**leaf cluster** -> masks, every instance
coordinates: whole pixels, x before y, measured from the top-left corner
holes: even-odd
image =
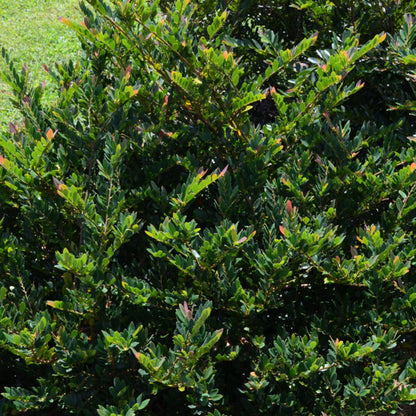
[[[43,86],[33,87],[26,72],[18,72],[3,48],[1,77],[15,93],[13,101],[24,121],[10,123],[9,132],[0,135],[0,357],[6,374],[1,387],[0,410],[6,413],[102,415],[168,414],[203,415],[362,415],[396,409],[399,404],[415,401],[414,327],[416,322],[415,233],[416,186],[415,113],[416,24],[404,2],[250,2],[89,0],[80,6],[85,16],[83,22],[61,21],[76,32],[84,49],[83,59],[45,68],[61,93],[53,106],[42,102]]]

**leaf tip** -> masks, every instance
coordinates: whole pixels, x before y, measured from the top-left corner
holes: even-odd
[[[55,135],[55,134],[52,129],[49,129],[46,134],[47,139],[50,141],[52,140]]]
[[[219,175],[219,177],[223,177],[227,171],[229,166],[228,164],[227,164],[224,169],[223,169]]]
[[[16,125],[11,122],[9,124],[9,129],[10,133],[15,134],[19,133],[18,132]]]
[[[286,204],[286,209],[289,215],[291,215],[293,211],[293,208],[291,200],[288,200]]]

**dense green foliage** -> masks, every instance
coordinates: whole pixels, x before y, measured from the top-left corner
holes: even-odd
[[[416,321],[415,229],[416,197],[415,111],[416,25],[410,13],[416,5],[414,1],[266,1],[205,1],[87,0],[84,23],[63,22],[77,32],[86,55],[79,61],[46,68],[61,93],[53,107],[42,103],[43,86],[31,87],[27,72],[17,72],[4,49],[2,77],[14,91],[13,104],[22,112],[23,123],[11,123],[9,132],[0,136],[0,303],[0,360],[2,367],[0,412],[5,414],[58,415],[308,415],[363,415],[396,408],[399,404],[416,399],[415,327]]]

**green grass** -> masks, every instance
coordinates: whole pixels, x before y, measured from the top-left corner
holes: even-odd
[[[35,84],[46,81],[47,87],[45,100],[53,100],[53,90],[48,85],[49,81],[48,76],[43,69],[42,63],[50,65],[58,61],[64,61],[76,57],[80,49],[79,43],[74,33],[58,20],[60,16],[77,21],[81,17],[78,8],[78,0],[0,0],[0,47],[5,47],[20,69],[25,62]],[[19,118],[19,114],[11,106],[7,98],[9,92],[6,85],[0,81],[0,131],[11,121]],[[4,64],[0,60],[0,65]]]

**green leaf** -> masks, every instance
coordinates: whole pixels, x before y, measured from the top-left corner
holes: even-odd
[[[201,328],[209,317],[211,313],[211,308],[206,308],[205,310],[204,308],[199,317],[195,322],[192,328],[191,335],[193,338],[199,332]]]

